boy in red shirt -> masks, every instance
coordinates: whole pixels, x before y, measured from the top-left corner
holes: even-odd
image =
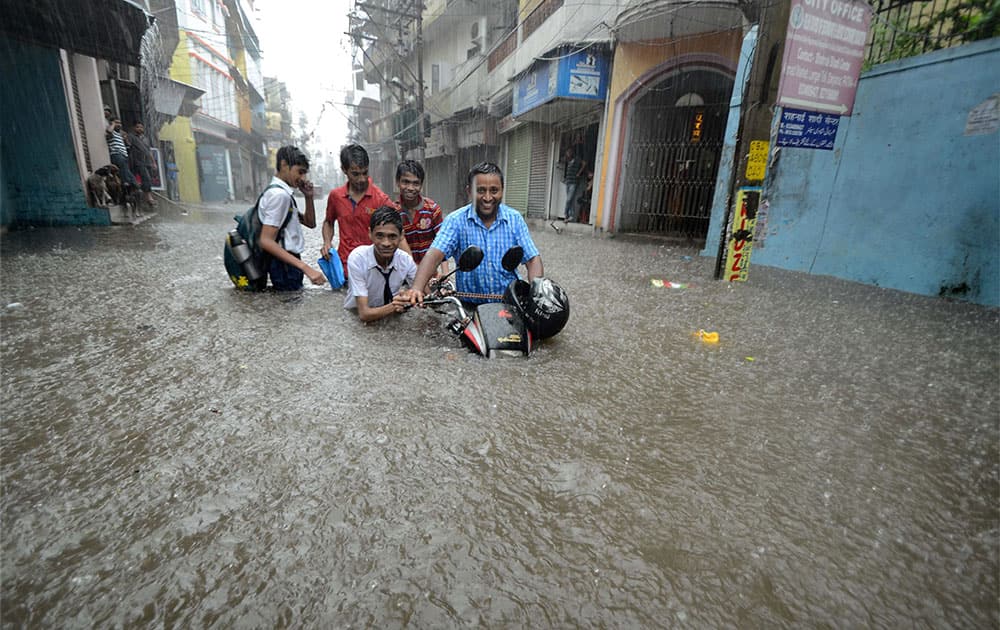
[[[371,214],[381,206],[393,203],[388,196],[375,185],[368,176],[369,156],[364,148],[356,144],[351,144],[344,147],[340,154],[341,168],[348,180],[345,185],[331,190],[328,196],[325,220],[322,227],[323,241],[322,256],[330,261],[330,251],[334,234],[334,222],[339,222],[339,234],[338,255],[346,274],[348,256],[358,245],[371,245],[369,224]],[[411,251],[404,237],[399,247],[407,252]]]

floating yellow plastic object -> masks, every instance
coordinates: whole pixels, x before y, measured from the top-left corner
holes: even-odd
[[[700,339],[706,343],[714,344],[719,342],[720,338],[718,332],[708,332],[703,329],[699,329],[696,334]]]

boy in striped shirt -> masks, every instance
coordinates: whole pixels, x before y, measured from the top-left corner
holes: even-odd
[[[106,130],[106,138],[109,149],[111,162],[118,167],[120,176],[124,185],[128,187],[136,187],[136,182],[129,167],[129,161],[128,148],[126,142],[126,135],[121,131],[122,125],[120,118],[112,117]]]
[[[425,172],[420,162],[413,160],[404,160],[396,168],[396,182],[399,193],[399,201],[400,213],[403,218],[405,239],[409,245],[415,263],[419,264],[439,231],[443,220],[441,208],[436,202],[422,194]],[[443,273],[447,273],[447,262],[441,265]]]

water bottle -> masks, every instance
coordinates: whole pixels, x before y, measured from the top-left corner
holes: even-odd
[[[263,276],[257,268],[252,256],[252,252],[247,244],[236,229],[229,230],[228,237],[230,248],[234,258],[250,281],[255,282]]]

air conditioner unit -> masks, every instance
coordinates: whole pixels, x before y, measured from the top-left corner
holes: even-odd
[[[487,50],[488,40],[487,17],[482,17],[473,22],[470,27],[470,45],[467,57],[470,58],[477,55],[485,54]]]

